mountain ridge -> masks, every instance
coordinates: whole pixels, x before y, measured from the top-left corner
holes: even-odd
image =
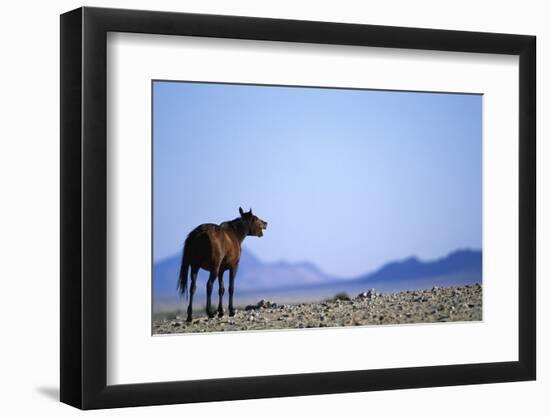
[[[482,264],[482,251],[473,249],[459,249],[451,252],[447,255],[433,260],[422,260],[415,256],[411,256],[403,259],[386,263],[376,270],[356,277],[346,278],[339,278],[326,274],[314,264],[306,261],[296,262],[279,261],[275,262],[263,262],[250,252],[243,248],[237,279],[239,291],[263,291],[326,286],[334,285],[340,287],[347,284],[354,287],[362,285],[366,286],[383,283],[387,285],[400,282],[407,282],[413,285],[415,281],[419,284],[426,285],[430,278],[437,278],[440,282],[443,277],[460,277],[461,282],[481,282]],[[176,285],[181,259],[181,254],[177,254],[154,263],[154,272],[153,289],[155,298],[176,296]],[[200,270],[198,280],[204,283],[208,275],[207,271]]]
[[[429,261],[421,260],[415,256],[411,256],[399,261],[388,262],[374,272],[368,273],[357,279],[366,281],[370,280],[383,279],[394,280],[420,278],[428,278],[434,276],[438,276],[445,275],[459,271],[482,271],[482,252],[478,250],[468,249],[458,249],[445,256]]]

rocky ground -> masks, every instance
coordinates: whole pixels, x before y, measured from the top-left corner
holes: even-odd
[[[292,305],[279,305],[274,302],[262,300],[256,304],[237,311],[234,317],[227,316],[220,318],[197,317],[190,323],[186,323],[185,316],[171,314],[153,320],[153,334],[212,332],[247,330],[263,330],[297,328],[339,327],[346,326],[376,325],[468,321],[482,321],[482,287],[478,284],[472,286],[441,288],[434,287],[430,290],[409,291],[392,294],[379,294],[373,289],[351,298],[345,294],[340,294],[331,299],[323,302]]]

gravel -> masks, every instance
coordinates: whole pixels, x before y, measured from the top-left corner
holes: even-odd
[[[371,289],[351,299],[338,295],[334,299],[315,303],[291,305],[283,305],[267,300],[261,300],[256,304],[237,311],[234,317],[225,316],[221,318],[196,317],[191,323],[186,323],[184,317],[177,316],[169,320],[160,318],[153,321],[153,334],[195,333],[229,331],[332,327],[446,322],[469,321],[482,321],[482,287],[477,284],[458,288],[454,287],[442,288],[435,287],[430,290],[410,291],[387,294],[380,294]]]

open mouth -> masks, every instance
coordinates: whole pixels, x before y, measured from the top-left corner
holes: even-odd
[[[260,228],[258,235],[258,237],[262,237],[263,236],[263,232]]]

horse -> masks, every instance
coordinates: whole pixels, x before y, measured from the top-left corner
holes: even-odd
[[[216,314],[211,309],[211,296],[214,283],[217,277],[219,285],[219,293],[218,317],[224,317],[223,302],[224,289],[223,275],[225,271],[229,270],[229,316],[235,316],[233,301],[235,279],[241,254],[241,245],[246,236],[252,236],[263,237],[263,232],[267,227],[267,223],[253,214],[251,208],[247,213],[239,206],[240,217],[230,221],[223,222],[219,225],[210,223],[201,224],[189,233],[185,241],[184,245],[178,282],[178,288],[181,296],[187,293],[188,287],[187,283],[189,269],[191,269],[191,283],[189,291],[189,302],[187,310],[187,323],[192,321],[192,307],[196,286],[197,275],[200,268],[210,272],[206,287],[207,291],[207,299],[206,312],[209,318],[213,318]]]

